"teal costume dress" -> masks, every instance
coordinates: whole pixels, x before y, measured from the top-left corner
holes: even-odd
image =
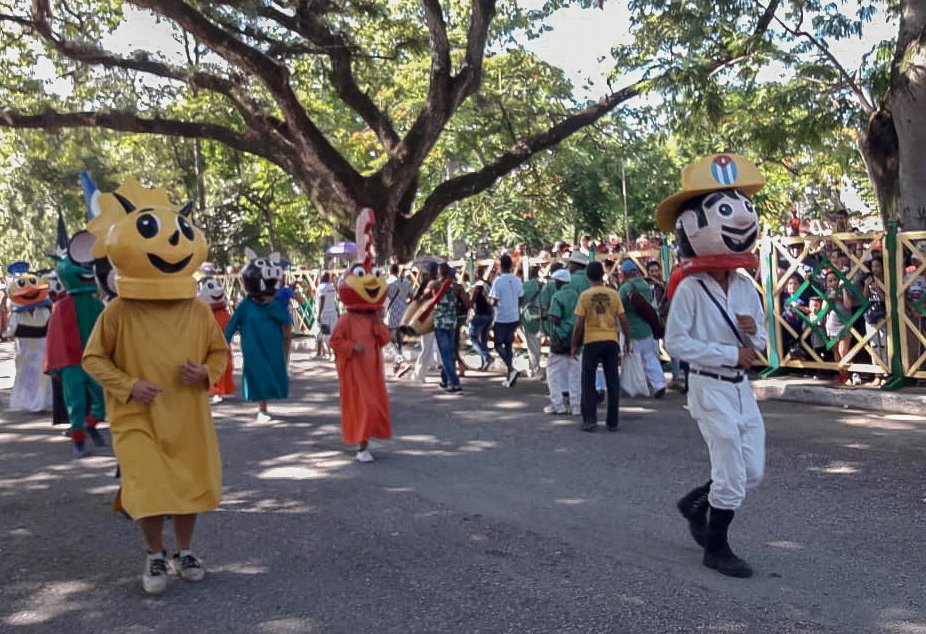
[[[240,331],[243,362],[243,394],[247,401],[263,401],[275,399],[284,399],[288,397],[289,384],[284,347],[283,328],[292,324],[291,318],[286,308],[279,301],[270,301],[262,304],[247,296],[241,302],[235,311],[225,331],[225,339],[230,342],[236,331]]]

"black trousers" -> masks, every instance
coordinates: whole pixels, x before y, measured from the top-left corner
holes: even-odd
[[[597,422],[597,393],[595,387],[595,377],[598,366],[602,364],[607,390],[607,404],[606,425],[611,426],[617,426],[619,417],[619,397],[620,393],[619,370],[619,344],[615,341],[604,341],[584,344],[581,359],[581,387],[582,391],[581,404],[582,420],[584,424],[593,424]]]

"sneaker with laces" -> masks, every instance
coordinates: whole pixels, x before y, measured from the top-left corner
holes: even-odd
[[[569,410],[565,406],[561,405],[555,405],[551,404],[544,407],[543,412],[546,414],[567,414]]]
[[[171,571],[186,581],[191,582],[199,582],[203,580],[205,576],[205,568],[201,560],[194,555],[189,551],[182,551],[173,555],[171,562]]]
[[[272,418],[267,411],[259,411],[257,415],[257,423],[264,424],[268,423],[272,421]]]
[[[210,399],[210,403],[213,404],[217,404],[221,403],[225,400],[224,399],[221,395],[217,394],[213,394]]]
[[[355,457],[356,460],[361,463],[370,463],[374,462],[374,458],[371,452],[367,449],[368,450],[358,451]]]
[[[149,594],[160,594],[166,589],[168,581],[168,567],[166,557],[164,552],[158,553],[149,553],[146,558],[145,568],[142,578],[143,589]]]
[[[514,387],[521,373],[517,369],[513,369],[508,372],[506,383],[507,387]]]

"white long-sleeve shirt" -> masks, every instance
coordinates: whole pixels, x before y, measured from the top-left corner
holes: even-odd
[[[733,332],[698,281],[703,280],[708,290],[726,311],[735,326],[737,322],[736,315],[750,315],[756,323],[756,333],[750,336],[740,330],[741,335],[754,349],[764,350],[766,343],[765,317],[760,298],[751,281],[741,273],[734,272],[730,275],[727,294],[708,273],[694,273],[682,280],[678,286],[672,299],[664,339],[666,348],[671,356],[688,361],[692,368],[709,371],[724,375],[733,375],[732,369],[738,365],[738,351],[741,345]]]

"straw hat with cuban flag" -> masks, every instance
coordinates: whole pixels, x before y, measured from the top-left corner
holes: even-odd
[[[765,183],[765,178],[751,161],[739,155],[731,153],[710,155],[695,161],[684,168],[681,175],[681,189],[660,203],[656,216],[658,226],[665,231],[673,231],[676,219],[683,204],[690,199],[715,191],[734,189],[747,196],[751,196],[761,190]]]

